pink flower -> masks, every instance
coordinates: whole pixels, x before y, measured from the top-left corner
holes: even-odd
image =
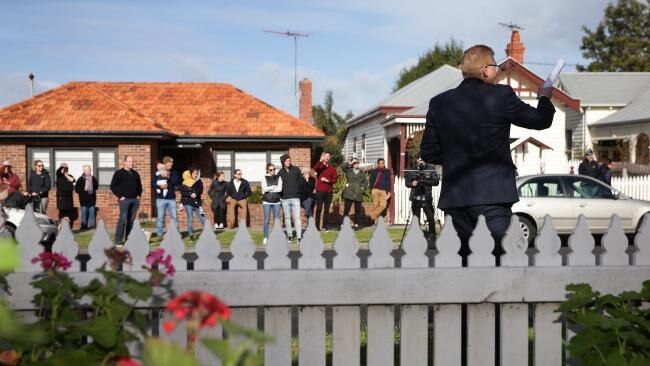
[[[145,259],[147,263],[152,266],[151,272],[152,274],[152,284],[155,286],[159,285],[162,280],[167,277],[171,277],[176,273],[175,268],[172,263],[172,259],[171,255],[165,256],[165,249],[160,248],[150,252]],[[155,265],[158,269],[152,269]]]
[[[70,268],[72,264],[62,253],[57,253],[41,252],[38,256],[33,258],[30,262],[34,264],[39,262],[42,269],[46,271],[49,270],[55,271],[60,270],[66,270]]]

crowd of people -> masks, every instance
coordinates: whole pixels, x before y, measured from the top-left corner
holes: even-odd
[[[330,222],[330,208],[333,198],[334,186],[339,179],[336,167],[330,162],[331,155],[325,151],[312,168],[294,166],[290,154],[283,154],[280,159],[281,165],[267,164],[264,177],[261,181],[264,243],[268,240],[271,217],[275,220],[283,220],[287,239],[300,241],[303,233],[302,208],[307,219],[314,215],[317,230],[337,230]],[[157,236],[162,238],[166,215],[178,226],[178,212],[185,211],[188,235],[193,236],[194,232],[193,219],[197,217],[203,229],[207,223],[203,209],[204,186],[199,168],[191,167],[179,175],[174,169],[174,158],[165,156],[154,164],[151,186],[155,193],[155,204],[157,212]],[[344,202],[343,216],[349,216],[354,211],[353,229],[361,229],[363,216],[362,205],[366,192],[370,191],[372,202],[367,214],[375,221],[385,210],[392,191],[391,172],[386,166],[384,159],[377,159],[376,168],[369,171],[361,169],[359,159],[353,158],[342,167],[345,184],[341,195]],[[81,230],[93,229],[96,225],[98,181],[90,165],[83,166],[83,173],[77,178],[71,176],[67,163],[62,163],[55,172],[56,204],[60,219],[67,218],[72,224],[76,213],[73,201],[73,194],[78,194],[80,226]],[[225,172],[219,171],[215,173],[207,191],[214,220],[214,231],[220,231],[237,226],[237,222],[248,217],[248,199],[253,193],[250,183],[244,179],[242,169],[235,169],[232,181],[227,181]],[[24,191],[20,178],[14,173],[10,162],[6,159],[0,167],[0,202],[8,203],[12,200],[26,200],[34,204],[36,211],[47,212],[49,192],[52,188],[52,180],[41,159],[34,162]],[[116,196],[119,213],[114,243],[119,244],[126,240],[138,212],[143,188],[139,173],[134,168],[133,156],[125,156],[122,162],[122,168],[115,172],[110,183],[110,191]],[[589,149],[579,167],[579,174],[591,176],[611,185],[611,160],[605,159],[600,165],[593,159],[593,151]],[[409,188],[417,187],[416,174],[406,183]],[[180,193],[180,208],[176,206],[176,192]],[[278,217],[282,208],[283,218]],[[427,217],[431,214],[425,210]]]
[[[331,159],[330,153],[324,152],[313,166],[301,168],[293,164],[290,154],[283,154],[280,158],[280,167],[267,163],[265,175],[261,182],[264,243],[268,241],[271,218],[283,223],[288,241],[302,240],[303,220],[314,216],[318,231],[339,229],[330,223],[330,207],[332,202],[335,184],[341,179]],[[78,194],[80,230],[94,229],[96,225],[98,180],[94,175],[90,165],[83,166],[83,173],[77,178],[70,173],[68,164],[62,162],[57,169],[53,180],[41,159],[33,162],[26,189],[21,192],[21,180],[13,172],[10,162],[5,161],[0,168],[0,202],[8,201],[10,196],[16,197],[25,204],[25,200],[33,204],[36,211],[45,213],[49,205],[48,199],[51,189],[56,188],[56,207],[59,213],[59,219],[67,218],[72,226],[77,216],[73,195]],[[174,169],[174,159],[168,155],[152,165],[151,188],[155,195],[157,237],[162,238],[167,216],[178,227],[179,212],[184,212],[190,237],[194,237],[194,217],[198,219],[203,230],[207,222],[203,208],[205,188],[199,168],[191,167],[180,174]],[[359,167],[359,161],[355,158],[343,166],[345,185],[341,193],[344,201],[344,217],[354,211],[354,230],[362,226],[362,204],[366,190],[371,189],[374,202],[368,213],[372,219],[377,219],[386,208],[391,189],[391,171],[386,168],[384,159],[377,160],[377,168],[367,172]],[[248,202],[253,192],[251,185],[244,177],[242,169],[234,169],[232,180],[227,181],[225,172],[219,171],[215,173],[207,191],[214,220],[214,231],[220,231],[234,227],[248,216]],[[125,156],[121,162],[121,168],[114,172],[110,184],[110,190],[115,197],[119,213],[115,231],[114,243],[119,246],[125,241],[132,228],[140,207],[140,200],[144,190],[141,176],[134,166],[133,156]],[[178,192],[180,205],[176,207]],[[283,213],[280,218],[280,207]]]

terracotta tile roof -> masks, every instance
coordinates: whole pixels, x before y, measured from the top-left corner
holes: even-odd
[[[165,133],[185,137],[296,137],[319,138],[324,136],[322,131],[228,84],[216,83],[155,83],[133,82],[71,82],[53,90],[0,110],[0,132],[19,131],[60,132],[126,132]]]

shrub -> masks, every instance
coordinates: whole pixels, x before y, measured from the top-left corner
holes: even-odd
[[[565,316],[570,328],[577,333],[569,342],[568,349],[572,357],[581,360],[584,365],[621,365],[638,366],[650,364],[650,309],[641,305],[650,302],[650,279],[643,283],[641,292],[627,291],[616,296],[610,294],[602,295],[587,284],[573,284],[567,285],[566,289],[569,293],[567,301],[561,304],[558,310]]]

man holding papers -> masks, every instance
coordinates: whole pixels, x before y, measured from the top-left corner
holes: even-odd
[[[515,184],[516,168],[512,161],[509,146],[510,128],[511,124],[526,128],[541,130],[551,126],[555,110],[551,101],[552,85],[542,85],[538,92],[539,103],[535,108],[521,101],[510,86],[495,84],[500,68],[495,62],[493,49],[483,45],[476,45],[465,51],[461,65],[464,80],[458,87],[438,95],[430,100],[420,154],[424,161],[443,166],[441,194],[438,207],[451,217],[462,243],[461,254],[465,259],[469,252],[468,241],[480,215],[484,215],[498,249],[511,220],[511,205],[519,200]],[[497,249],[497,255],[503,253]]]

